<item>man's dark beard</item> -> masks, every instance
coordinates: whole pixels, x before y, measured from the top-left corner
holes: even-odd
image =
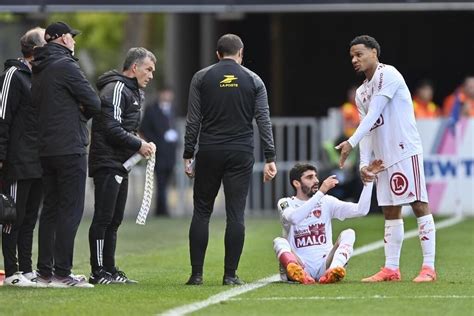
[[[302,188],[302,192],[310,198],[316,193],[314,191],[313,193],[312,187],[307,187],[309,186],[302,185],[301,190]]]

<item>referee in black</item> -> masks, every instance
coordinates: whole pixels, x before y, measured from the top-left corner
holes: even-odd
[[[264,182],[274,178],[277,172],[275,161],[275,153],[266,88],[259,76],[241,65],[243,56],[243,41],[235,34],[225,34],[217,42],[217,55],[219,62],[199,71],[194,75],[190,86],[183,158],[185,167],[185,173],[190,177],[195,177],[194,188],[194,211],[189,233],[190,254],[192,274],[186,285],[200,285],[203,281],[203,263],[208,242],[209,222],[213,209],[216,196],[222,182],[224,187],[227,222],[225,236],[225,259],[223,285],[239,285],[244,284],[236,274],[243,247],[245,234],[244,213],[254,161],[253,152],[253,127],[252,122],[255,117],[258,127],[266,161],[264,168]],[[199,139],[198,153],[195,155],[197,140]]]

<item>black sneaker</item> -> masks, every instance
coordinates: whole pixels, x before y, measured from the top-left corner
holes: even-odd
[[[112,283],[119,284],[137,284],[138,282],[139,281],[129,279],[123,271],[117,270],[115,272],[111,274],[112,279]]]
[[[89,283],[94,284],[110,284],[115,283],[112,281],[114,281],[111,274],[107,272],[103,269],[100,269],[99,271],[91,273],[91,274],[89,278]]]
[[[223,281],[223,285],[243,285],[245,284],[236,274],[235,277],[229,276],[225,276],[224,274]]]
[[[194,274],[192,274],[189,279],[185,284],[186,285],[202,285],[203,283],[203,278],[202,274],[198,273]]]

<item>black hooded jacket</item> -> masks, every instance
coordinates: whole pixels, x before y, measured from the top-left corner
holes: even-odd
[[[35,48],[34,53],[32,84],[32,96],[35,104],[39,109],[39,151],[40,157],[51,156],[58,156],[74,154],[85,154],[89,139],[87,121],[94,115],[100,112],[100,99],[84,75],[72,53],[68,48],[58,44],[50,42],[43,46]]]
[[[136,78],[129,78],[114,70],[105,73],[98,79],[97,86],[100,92],[101,106],[101,114],[94,117],[92,124],[92,138],[89,159],[89,173],[92,178],[98,170],[106,168],[116,170],[123,175],[127,173],[122,164],[136,152],[141,148],[141,140],[137,135],[137,131],[139,126],[141,105],[143,100]]]
[[[3,163],[3,174],[6,179],[12,181],[24,179],[29,179],[40,178],[42,173],[38,152],[37,112],[32,103],[31,90],[31,72],[27,65],[20,60],[10,59],[5,62],[5,71],[0,77],[1,96],[0,100],[0,159]]]

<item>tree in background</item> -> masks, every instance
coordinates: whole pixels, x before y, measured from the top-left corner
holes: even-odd
[[[55,21],[65,21],[74,28],[81,30],[82,34],[76,37],[77,47],[76,55],[80,60],[86,74],[91,80],[95,80],[99,75],[108,70],[113,69],[121,70],[123,57],[130,47],[143,46],[152,51],[158,56],[157,70],[162,69],[163,62],[164,40],[164,32],[165,18],[164,14],[120,13],[96,13],[82,12],[80,13],[57,13],[49,15],[45,25]],[[155,85],[161,82],[159,75],[162,71],[157,71],[158,76],[155,80]]]

